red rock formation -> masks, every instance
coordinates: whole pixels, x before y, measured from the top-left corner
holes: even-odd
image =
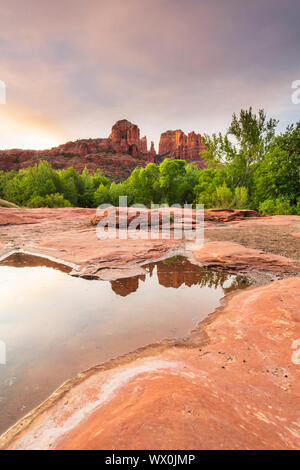
[[[150,162],[154,162],[156,153],[153,141],[148,152],[147,137],[140,138],[140,131],[137,125],[125,119],[116,121],[108,138],[86,139],[71,141],[57,147],[47,150],[30,150],[16,149],[0,151],[0,170],[6,171],[22,169],[33,165],[41,160],[47,160],[55,170],[72,166],[80,172],[86,167],[92,172],[100,167],[107,176],[113,179],[123,179],[129,176],[133,169],[138,166],[144,166]],[[159,150],[160,155],[170,152],[170,158],[181,158],[196,164],[201,168],[205,166],[200,154],[205,148],[201,135],[191,131],[187,136],[180,130],[163,132],[160,139]]]
[[[162,155],[169,153],[169,158],[179,158],[187,160],[197,164],[201,168],[205,167],[204,161],[201,156],[202,152],[207,149],[204,143],[203,139],[201,135],[194,132],[190,132],[187,136],[181,129],[173,131],[169,130],[161,134],[159,145],[159,154]]]
[[[72,142],[72,141],[51,149],[42,151],[17,149],[0,151],[0,170],[6,171],[17,170],[33,165],[41,160],[47,160],[55,170],[72,166],[77,170],[81,171],[86,167],[92,172],[100,167],[106,175],[113,179],[123,179],[129,176],[136,166],[143,166],[154,159],[155,152],[153,144],[150,152],[148,152],[146,136],[140,139],[140,132],[138,126],[124,119],[119,121],[114,124],[109,138],[87,139],[83,139]]]
[[[141,152],[146,154],[147,152],[148,154],[147,141],[147,137],[145,136],[141,139],[140,144],[140,148]]]
[[[139,129],[137,125],[131,123],[125,119],[116,122],[112,128],[112,131],[109,137],[112,143],[114,150],[119,153],[128,153],[134,156],[138,156],[141,148],[140,133]]]
[[[151,157],[154,157],[156,154],[155,148],[154,147],[154,143],[155,142],[151,141],[150,153]]]

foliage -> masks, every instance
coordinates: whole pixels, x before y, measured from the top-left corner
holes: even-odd
[[[265,215],[289,215],[296,214],[300,215],[300,212],[298,207],[292,206],[289,200],[282,197],[281,197],[274,200],[270,199],[265,200],[264,202],[260,203],[259,208],[260,211]]]
[[[246,186],[249,190],[252,180],[252,174],[255,167],[255,163],[262,160],[274,136],[276,127],[279,122],[274,119],[267,120],[264,110],[260,109],[258,115],[254,114],[251,107],[247,110],[241,109],[239,116],[234,113],[232,117],[232,121],[224,137],[221,133],[210,136],[205,136],[205,140],[208,147],[208,151],[204,155],[208,165],[217,168],[221,165],[227,165],[231,179],[231,186]]]
[[[287,128],[286,132],[276,137],[265,156],[265,157],[257,167],[254,177],[254,201],[257,206],[261,201],[283,197],[287,199],[294,205],[300,197],[300,121],[296,126],[292,125]]]
[[[20,206],[31,207],[64,207],[68,206],[95,207],[105,203],[119,205],[119,196],[127,196],[127,204],[143,204],[149,207],[153,204],[203,204],[207,208],[240,209],[251,208],[262,211],[265,215],[282,214],[300,214],[300,122],[287,128],[286,132],[275,136],[276,120],[267,118],[264,110],[259,110],[257,116],[250,108],[233,115],[231,123],[226,134],[214,134],[205,138],[208,149],[204,154],[208,168],[201,170],[183,160],[166,158],[159,164],[150,163],[145,167],[136,169],[121,183],[112,182],[98,169],[92,174],[85,168],[80,174],[72,167],[60,170],[53,170],[48,162],[42,161],[30,168],[7,172],[0,171],[0,198]]]

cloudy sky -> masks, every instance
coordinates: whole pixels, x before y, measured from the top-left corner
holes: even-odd
[[[112,125],[116,120],[125,118],[139,125],[141,133],[157,143],[161,132],[171,128],[208,133],[227,129],[233,112],[250,105],[257,109],[263,106],[268,114],[281,120],[281,129],[300,118],[300,105],[291,104],[291,83],[300,78],[300,30],[299,26],[300,8],[299,0],[221,0],[0,0],[0,79],[6,83],[7,103],[0,106],[0,148],[48,148],[72,139],[108,136]]]

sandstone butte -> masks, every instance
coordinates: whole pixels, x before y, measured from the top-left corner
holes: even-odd
[[[0,448],[5,449],[298,449],[300,444],[300,240],[300,216],[259,217],[254,211],[229,211],[207,210],[205,214],[205,237],[203,247],[196,242],[183,243],[179,240],[98,240],[95,233],[96,213],[94,209],[15,209],[1,208],[0,213],[1,236],[0,241],[0,259],[17,250],[39,255],[64,263],[72,268],[72,275],[112,280],[144,273],[143,264],[167,257],[175,253],[185,254],[193,263],[221,270],[249,275],[254,283],[249,288],[229,293],[223,298],[222,305],[186,337],[150,345],[104,364],[97,365],[66,382],[43,403],[8,430],[0,439]],[[118,218],[127,217],[121,210]]]
[[[66,143],[48,150],[33,150],[13,149],[0,151],[0,170],[6,171],[22,169],[44,160],[48,161],[54,169],[60,169],[72,166],[80,172],[86,167],[93,173],[99,167],[107,177],[117,180],[121,180],[127,178],[136,166],[142,167],[151,162],[160,162],[161,158],[156,152],[152,141],[149,150],[146,136],[140,138],[140,132],[139,127],[125,119],[115,122],[108,138],[84,139]],[[170,158],[179,158],[184,159],[196,165],[200,168],[204,168],[204,162],[201,156],[206,147],[200,134],[192,132],[187,136],[180,130],[164,132],[161,136],[159,146],[159,153]]]

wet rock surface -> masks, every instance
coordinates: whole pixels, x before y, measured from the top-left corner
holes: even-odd
[[[299,352],[300,272],[298,250],[298,236],[291,235],[300,233],[300,218],[289,216],[261,217],[226,214],[223,220],[206,215],[204,247],[191,242],[184,245],[181,240],[97,240],[95,227],[88,221],[97,215],[92,209],[52,209],[0,209],[0,258],[15,247],[74,264],[73,274],[97,276],[112,280],[132,275],[143,275],[143,263],[166,257],[171,251],[184,252],[197,264],[234,272],[269,274],[283,279],[227,295],[222,306],[186,338],[162,343],[147,347],[105,364],[93,368],[65,384],[40,407],[20,422],[1,438],[1,448],[152,449],[297,449],[300,444],[300,407]],[[135,290],[135,285],[117,282],[114,286],[123,296],[128,288]],[[272,232],[282,237],[277,247]],[[160,274],[162,282],[168,283],[162,270]]]
[[[66,384],[33,414],[2,438],[2,447],[13,449],[246,449],[297,449],[300,444],[299,413],[299,366],[293,358],[293,344],[300,336],[299,320],[300,302],[300,278],[290,278],[253,289],[243,291],[227,298],[226,304],[191,335],[187,345],[173,344],[147,351],[140,351],[123,361],[92,369]]]

